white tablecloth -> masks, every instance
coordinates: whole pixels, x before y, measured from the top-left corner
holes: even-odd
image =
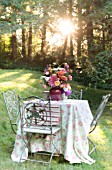
[[[89,150],[88,138],[87,138],[90,128],[90,124],[92,120],[93,117],[87,100],[75,100],[67,99],[69,100],[57,101],[52,101],[51,104],[55,106],[57,105],[59,109],[58,111],[60,116],[59,120],[61,127],[60,131],[58,132],[56,136],[54,136],[53,141],[56,145],[57,143],[57,148],[59,153],[64,155],[64,159],[69,161],[71,163],[79,163],[84,162],[88,164],[91,164],[95,162],[88,154]],[[50,136],[46,136],[46,139],[40,139],[38,135],[34,135],[32,139],[30,145],[30,151],[34,153],[38,151],[46,151],[50,152],[53,148],[51,146],[47,141],[51,140]],[[18,162],[20,161],[20,157],[24,147],[24,141],[22,140],[21,131],[21,121],[19,121],[18,124],[18,128],[14,149],[11,156],[13,161]],[[28,153],[28,149],[26,149],[23,155],[23,158],[27,159]]]

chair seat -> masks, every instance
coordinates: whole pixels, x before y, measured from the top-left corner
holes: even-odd
[[[49,134],[50,136],[51,132],[50,126],[31,126],[29,127],[24,127],[23,130],[24,132],[33,133],[45,134]],[[52,134],[54,134],[61,129],[59,128],[61,127],[57,127],[53,126],[52,129]]]

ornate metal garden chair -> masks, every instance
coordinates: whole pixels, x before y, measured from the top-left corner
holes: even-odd
[[[16,134],[17,126],[17,122],[19,111],[19,104],[18,100],[19,101],[17,96],[15,92],[10,90],[9,90],[5,92],[2,92],[2,93],[4,100],[8,115],[10,123],[12,130],[14,133],[15,134]],[[14,145],[14,142],[12,142],[8,149],[9,152]]]
[[[72,93],[69,97],[69,99],[80,99],[81,101],[82,97],[82,92],[83,94],[82,88],[80,91],[76,90],[72,90]]]
[[[56,123],[53,119],[53,113],[54,115],[57,109],[56,108],[52,108],[50,98],[49,100],[45,100],[36,96],[30,96],[32,97],[28,97],[24,103],[20,97],[20,112],[22,125],[21,126],[22,137],[24,142],[25,142],[24,149],[21,155],[20,161],[24,160],[23,157],[25,149],[28,148],[29,145],[32,138],[35,134],[38,134],[39,138],[43,140],[44,141],[46,137],[46,135],[50,135],[50,141],[46,141],[48,142],[48,145],[52,145],[53,149],[51,153],[41,152],[37,152],[35,153],[40,155],[40,154],[49,156],[49,160],[48,161],[42,160],[42,156],[41,155],[41,159],[32,159],[29,155],[27,159],[27,160],[41,163],[49,165],[48,169],[50,169],[50,165],[52,160],[52,158],[54,154],[57,149],[55,145],[52,140],[54,135],[59,131],[60,127],[59,128],[59,123]],[[27,141],[26,139],[27,137]]]
[[[100,105],[99,105],[95,115],[94,116],[92,121],[90,125],[90,130],[89,134],[93,132],[95,129],[101,116],[108,101],[110,96],[112,95],[110,94],[108,94],[102,97],[102,101],[101,101]],[[92,140],[88,137],[89,140],[93,147],[92,148],[89,153],[89,156],[95,149],[96,151],[96,146]]]

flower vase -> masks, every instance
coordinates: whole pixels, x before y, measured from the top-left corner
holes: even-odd
[[[51,88],[50,91],[50,96],[51,100],[56,100],[57,101],[62,100],[61,89],[58,87],[53,87],[55,88]]]

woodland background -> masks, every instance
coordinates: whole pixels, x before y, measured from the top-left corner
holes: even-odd
[[[67,62],[73,70],[73,79],[87,86],[92,87],[104,89],[112,89],[112,0],[7,0],[0,0],[0,69],[7,69],[24,68],[37,70],[42,71],[45,66],[49,63],[56,62],[59,64],[63,62]],[[63,32],[59,30],[59,22],[62,22],[67,19],[71,22],[73,26],[73,30],[68,34],[62,34],[68,28],[63,28]],[[60,40],[56,35],[61,36]]]

